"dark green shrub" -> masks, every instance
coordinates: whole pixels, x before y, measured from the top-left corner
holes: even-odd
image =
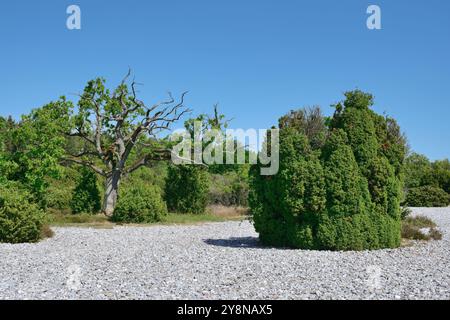
[[[371,208],[370,203],[370,197],[367,185],[367,181],[361,176],[358,165],[356,161],[351,148],[348,144],[346,133],[341,130],[334,130],[331,135],[325,147],[324,162],[323,160],[327,195],[327,207],[329,216],[351,216],[360,213],[369,212]]]
[[[96,213],[100,211],[101,207],[101,197],[97,182],[97,178],[96,174],[85,168],[81,168],[81,175],[75,188],[73,194],[70,204],[70,208],[74,214],[83,213]]]
[[[251,190],[249,201],[252,211],[255,228],[260,235],[260,240],[267,245],[292,247],[313,248],[314,244],[313,233],[321,213],[325,208],[325,198],[323,172],[317,155],[313,153],[304,134],[292,128],[287,128],[280,131],[280,170],[276,176],[260,176],[259,165],[251,168]]]
[[[199,165],[171,165],[168,169],[165,191],[165,198],[169,211],[180,213],[201,214],[205,212],[208,201],[209,181],[208,173],[204,167]]]
[[[344,103],[345,108],[338,106],[334,119],[332,128],[339,128],[346,132],[348,140],[357,162],[361,170],[362,174],[368,177],[372,162],[376,159],[378,150],[378,142],[376,134],[376,130],[371,111],[369,108],[373,103],[373,98],[370,94],[366,94],[359,91],[346,93],[346,99]]]
[[[406,152],[406,141],[395,121],[386,117],[379,116],[369,109],[373,102],[373,96],[357,90],[346,94],[346,101],[336,106],[336,112],[333,118],[327,121],[314,120],[314,123],[327,123],[329,127],[325,139],[321,140],[323,129],[308,131],[303,112],[292,112],[280,120],[280,143],[279,147],[280,163],[279,172],[273,176],[260,176],[260,164],[251,167],[251,190],[249,200],[255,227],[263,243],[268,245],[310,249],[347,250],[359,250],[398,247],[401,241],[400,202],[402,195],[402,173],[403,163]],[[270,144],[270,136],[265,143]]]
[[[429,186],[422,186],[424,187],[413,188],[408,190],[405,202],[406,205],[413,207],[447,207],[450,203],[450,196],[443,190],[437,187]]]
[[[47,208],[55,209],[57,210],[70,212],[70,208],[73,195],[72,193],[73,187],[71,188],[65,185],[57,183],[51,183],[48,188],[45,196],[46,200]]]
[[[61,170],[61,175],[57,178],[52,178],[48,179],[49,184],[45,198],[46,200],[47,208],[69,213],[71,211],[70,206],[73,196],[73,191],[75,188],[77,183],[80,179],[81,174],[79,168],[63,167]]]
[[[47,233],[44,227],[45,217],[44,213],[39,208],[37,205],[30,202],[31,198],[30,194],[20,188],[16,185],[11,183],[0,184],[0,242],[15,243],[36,242],[41,239],[41,237]]]
[[[379,245],[378,235],[369,216],[372,209],[370,197],[366,180],[361,176],[358,165],[355,159],[351,148],[348,144],[347,137],[344,131],[340,130],[335,130],[331,135],[325,147],[324,162],[324,171],[326,184],[327,204],[327,216],[323,217],[317,233],[318,247],[339,250],[361,250],[368,247],[370,241]]]
[[[129,185],[124,185],[120,192],[118,202],[112,217],[111,218],[113,222],[132,223],[149,223],[161,221],[162,217],[167,214],[167,208],[162,198],[160,190],[157,186],[134,182]]]

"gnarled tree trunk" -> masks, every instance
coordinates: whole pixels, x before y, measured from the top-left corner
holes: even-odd
[[[120,171],[116,170],[110,175],[106,177],[105,188],[105,192],[103,206],[102,212],[107,216],[110,217],[112,216],[117,203],[118,197],[118,192],[120,183],[121,175]]]

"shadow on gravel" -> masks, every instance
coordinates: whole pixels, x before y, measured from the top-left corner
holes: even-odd
[[[203,240],[206,244],[210,245],[223,247],[240,248],[254,248],[263,249],[268,248],[261,245],[258,238],[256,237],[231,237],[233,238],[223,239],[207,239]]]

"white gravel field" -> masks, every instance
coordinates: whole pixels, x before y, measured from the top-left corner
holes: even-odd
[[[116,227],[112,229],[72,228],[54,228],[55,236],[37,244],[0,244],[0,299],[272,299],[450,299],[450,208],[414,208],[413,213],[429,216],[436,222],[444,236],[442,241],[420,242],[401,249],[358,252],[335,252],[280,249],[262,247],[258,244],[257,235],[249,222],[212,223],[189,226]]]

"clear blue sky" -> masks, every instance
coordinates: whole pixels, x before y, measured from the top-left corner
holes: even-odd
[[[2,1],[0,8],[0,65],[1,115],[11,114],[16,117],[63,95],[75,99],[71,94],[80,92],[88,79],[104,76],[110,85],[116,85],[130,66],[134,71],[137,80],[145,84],[141,89],[141,98],[150,102],[163,98],[168,89],[176,94],[189,89],[188,104],[198,113],[210,111],[213,104],[219,101],[222,113],[235,118],[232,127],[251,128],[266,128],[276,123],[277,119],[292,108],[318,104],[329,114],[333,111],[329,106],[341,99],[344,91],[357,88],[373,93],[376,98],[375,111],[385,112],[398,119],[414,150],[435,159],[450,157],[450,0],[406,0],[385,1],[345,0],[341,1],[223,0],[158,1],[133,0],[123,1],[85,0],[21,1]],[[82,30],[72,32],[66,28],[66,7],[71,4],[80,5],[82,12]],[[372,32],[366,28],[366,10],[369,4],[378,4],[382,11],[382,30]]]

